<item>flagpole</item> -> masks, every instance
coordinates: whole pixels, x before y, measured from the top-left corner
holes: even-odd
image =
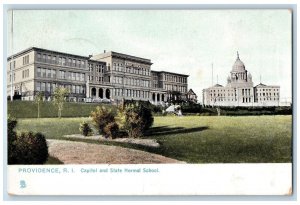
[[[11,75],[11,97],[10,95],[11,101],[13,101],[14,89],[13,90],[14,72],[14,63],[13,59],[14,61],[13,46],[13,19],[14,21],[13,16],[13,11],[12,9],[11,18],[11,53],[12,53],[10,65]]]

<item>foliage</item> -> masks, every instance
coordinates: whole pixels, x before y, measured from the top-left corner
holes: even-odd
[[[16,161],[16,149],[15,142],[17,138],[17,135],[15,131],[14,130],[17,124],[17,120],[9,115],[7,120],[8,132],[8,164],[11,164]]]
[[[128,133],[129,137],[135,138],[143,136],[146,130],[147,130],[152,126],[154,119],[151,110],[143,104],[139,103],[135,103],[137,104],[133,104],[127,105],[125,112],[125,119],[126,119],[124,127]]]
[[[104,130],[105,126],[109,124],[110,123],[115,122],[115,119],[116,113],[115,113],[110,109],[104,106],[97,106],[96,109],[96,111],[93,111],[92,110],[91,115],[93,122],[97,128],[100,134],[104,134]]]
[[[44,92],[38,92],[35,97],[35,103],[37,104],[38,112],[38,118],[40,118],[40,105],[42,101],[43,103],[44,96]]]
[[[86,121],[82,121],[84,122],[80,123],[80,125],[79,129],[82,135],[86,136],[90,136],[93,135],[93,132],[91,128],[87,122]]]
[[[119,125],[115,122],[111,122],[109,123],[105,126],[103,131],[104,131],[105,136],[110,137],[108,138],[114,139],[118,137],[119,131]]]
[[[12,118],[9,115],[8,120],[8,164],[42,164],[46,162],[48,157],[48,149],[46,141],[45,136],[40,133],[27,132],[23,132],[18,135],[14,130],[17,124],[16,119]]]
[[[16,156],[16,161],[12,164],[42,164],[46,162],[48,157],[48,148],[46,140],[44,135],[40,133],[27,132],[23,132],[19,135],[17,135],[17,140],[15,141],[16,149],[15,148]]]
[[[53,104],[57,107],[58,111],[58,118],[61,118],[61,113],[63,109],[65,101],[66,101],[66,98],[69,93],[69,90],[66,88],[61,87],[57,87],[54,92],[53,97]]]

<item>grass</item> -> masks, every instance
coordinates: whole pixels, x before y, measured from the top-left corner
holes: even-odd
[[[21,118],[37,118],[38,114],[37,112],[38,108],[36,103],[33,101],[8,101],[8,114],[12,116],[12,117]],[[94,111],[98,105],[108,106],[114,108],[113,106],[105,104],[85,103],[75,103],[67,102],[64,104],[64,108],[62,112],[62,117],[87,117],[90,115],[91,111]],[[48,102],[42,102],[40,105],[40,117],[43,118],[56,118],[58,114],[57,106],[56,108],[53,104],[54,103]]]
[[[173,116],[155,117],[153,126],[147,133],[145,138],[153,138],[158,140],[161,145],[160,148],[151,148],[139,145],[125,144],[114,142],[101,142],[83,139],[78,141],[83,141],[91,143],[97,143],[120,146],[143,150],[173,158],[191,163],[236,163],[243,162],[260,163],[283,162],[291,162],[291,157],[292,115],[278,116],[241,116],[237,117],[221,116],[189,116],[179,117]],[[18,119],[17,131],[26,130],[38,131],[44,133],[47,138],[62,139],[62,135],[79,133],[79,123],[85,120],[90,122],[90,118],[66,118],[58,119],[45,118],[41,119]]]

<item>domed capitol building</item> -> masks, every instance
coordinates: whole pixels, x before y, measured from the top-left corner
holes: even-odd
[[[280,94],[280,86],[272,85],[266,85],[261,83],[253,87],[252,75],[246,69],[244,63],[240,60],[238,52],[237,54],[237,58],[227,79],[227,85],[223,86],[219,84],[213,86],[205,89],[203,89],[203,104],[213,106],[279,106]]]

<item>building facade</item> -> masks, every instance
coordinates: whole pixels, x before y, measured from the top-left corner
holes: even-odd
[[[112,51],[92,56],[81,56],[54,51],[33,47],[31,47],[12,56],[8,57],[7,72],[7,96],[21,96],[21,100],[33,100],[37,92],[45,92],[45,99],[50,99],[56,87],[64,87],[69,89],[70,93],[68,99],[69,101],[104,102],[118,102],[124,100],[136,100],[149,101],[155,104],[162,104],[170,99],[172,92],[178,92],[182,95],[186,95],[188,87],[187,81],[188,75],[181,74],[162,71],[155,71],[151,70],[152,63],[150,59],[142,58]]]
[[[203,104],[211,106],[279,106],[280,98],[280,86],[268,86],[261,83],[258,85],[253,87],[252,75],[245,69],[245,65],[240,59],[237,53],[237,58],[227,79],[227,85],[225,86],[218,84],[203,90]]]

